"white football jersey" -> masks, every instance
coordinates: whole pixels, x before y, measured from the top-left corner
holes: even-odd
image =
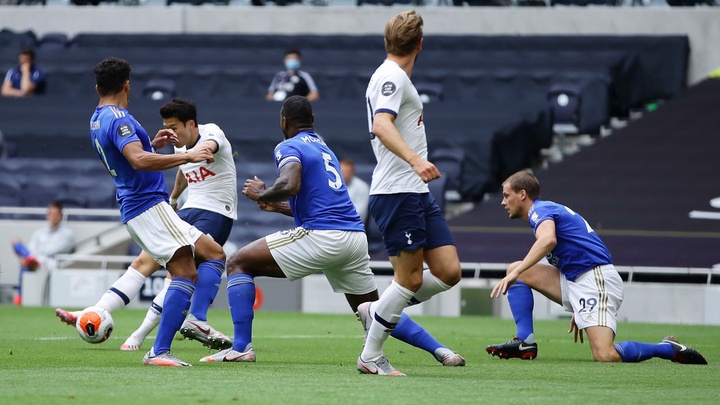
[[[179,166],[188,183],[187,194],[187,200],[182,208],[196,208],[215,212],[233,219],[237,219],[237,201],[238,197],[237,188],[236,169],[231,146],[223,132],[216,124],[199,124],[199,138],[196,145],[209,140],[215,141],[218,145],[218,149],[214,155],[214,162],[188,163]],[[175,153],[183,153],[187,150],[186,146],[181,148],[175,148]]]
[[[366,93],[369,128],[371,132],[374,116],[378,113],[389,113],[395,116],[394,123],[405,143],[423,158],[427,158],[427,142],[423,118],[423,106],[418,93],[405,71],[401,69],[397,63],[386,59],[376,70],[370,80]],[[371,142],[377,163],[373,172],[370,195],[404,193],[425,193],[429,191],[428,187],[414,171],[409,164],[385,147],[379,139],[372,135]]]

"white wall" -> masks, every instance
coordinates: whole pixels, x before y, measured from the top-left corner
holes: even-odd
[[[49,7],[3,7],[0,11],[0,27],[18,31],[32,30],[39,35],[49,32],[64,32],[71,35],[79,33],[231,33],[254,34],[382,34],[385,23],[389,17],[408,6],[386,7],[361,7],[343,6],[321,7],[255,7],[237,6],[169,7],[159,6],[125,7],[106,6],[94,7]],[[517,34],[521,35],[544,34],[686,34],[690,37],[691,53],[689,81],[695,83],[706,77],[709,72],[720,67],[720,48],[716,42],[720,35],[720,8],[611,7],[503,8],[479,7],[428,7],[418,8],[425,20],[425,33],[429,35],[450,34]]]

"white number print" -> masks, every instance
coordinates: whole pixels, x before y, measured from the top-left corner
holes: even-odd
[[[588,233],[594,233],[594,230],[584,218],[583,219],[584,222]],[[564,208],[572,215],[576,215],[578,214],[568,207],[565,206]]]
[[[331,165],[332,157],[330,154],[323,152],[322,155],[325,165],[326,171],[334,175],[335,179],[334,181],[331,179],[328,180],[328,185],[332,188],[338,190],[342,185],[342,180],[337,170]]]
[[[116,171],[110,168],[105,154],[98,140],[99,139],[95,139],[95,146],[102,159],[102,161],[104,165],[108,171],[113,177],[117,177]]]

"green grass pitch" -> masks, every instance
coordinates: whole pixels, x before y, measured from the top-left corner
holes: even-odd
[[[486,317],[463,317],[457,318],[417,317],[418,321],[441,341],[467,358],[467,367],[444,368],[429,354],[392,339],[386,345],[386,352],[392,363],[409,377],[388,377],[361,375],[355,370],[355,361],[362,348],[361,326],[350,313],[346,316],[259,312],[255,316],[254,341],[258,362],[249,364],[232,363],[212,364],[197,363],[210,352],[195,341],[177,340],[173,341],[173,354],[195,366],[186,368],[147,367],[141,364],[142,357],[153,341],[148,340],[139,352],[120,352],[118,348],[144,317],[144,310],[119,310],[113,313],[116,328],[110,340],[96,346],[81,341],[74,329],[59,322],[51,308],[22,308],[0,305],[0,404],[256,404],[477,404],[484,403],[603,404],[720,403],[720,327],[683,325],[619,324],[619,340],[657,341],[670,334],[704,354],[709,366],[688,366],[657,359],[635,364],[602,364],[593,362],[587,343],[575,344],[567,332],[568,320],[535,322],[540,354],[535,361],[503,360],[485,354],[484,346],[510,339],[515,331],[512,321]],[[210,322],[224,333],[233,334],[229,312],[212,310]]]

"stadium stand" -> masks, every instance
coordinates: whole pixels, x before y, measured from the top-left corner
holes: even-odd
[[[277,69],[277,58],[288,48],[301,47],[323,97],[314,104],[317,118],[316,129],[339,155],[348,156],[363,164],[375,161],[368,141],[366,109],[362,101],[368,77],[384,56],[382,36],[372,35],[359,36],[182,34],[79,34],[67,39],[66,46],[57,46],[57,41],[40,41],[31,33],[1,33],[0,42],[5,49],[33,43],[48,81],[48,94],[42,97],[0,100],[1,129],[20,157],[88,159],[96,155],[87,139],[87,119],[96,101],[91,65],[110,54],[128,59],[133,65],[131,111],[151,134],[159,125],[158,109],[162,101],[142,97],[143,90],[159,81],[176,86],[165,90],[195,100],[200,108],[200,122],[214,122],[221,126],[244,161],[264,160],[281,139],[278,127],[278,104],[261,102],[267,83]],[[429,36],[425,38],[423,54],[412,78],[443,94],[426,105],[425,116],[431,150],[438,148],[461,148],[466,152],[459,192],[463,200],[476,201],[496,188],[506,175],[535,163],[542,149],[551,146],[553,137],[548,93],[554,85],[569,84],[583,93],[578,116],[579,133],[598,134],[614,114],[622,116],[647,102],[671,97],[685,86],[689,48],[686,36]],[[12,51],[0,55],[0,69],[14,64]],[[193,50],[191,59],[184,50]]]

